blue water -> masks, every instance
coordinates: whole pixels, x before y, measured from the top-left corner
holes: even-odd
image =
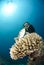
[[[10,59],[12,63],[16,63],[16,62],[18,63],[14,65],[26,65],[27,59],[27,57],[25,60],[25,58],[21,60],[15,61],[11,60],[10,56],[9,55],[9,49],[14,43],[14,37],[16,37],[17,36],[19,32],[23,27],[24,22],[27,21],[33,25],[37,33],[40,34],[44,39],[44,0],[14,0],[16,1],[13,0],[14,3],[18,6],[16,10],[17,11],[13,13],[13,15],[7,17],[7,15],[5,16],[2,14],[1,9],[5,1],[6,4],[7,0],[0,0],[0,56],[1,56],[8,59],[9,57],[9,61]],[[19,61],[20,61],[20,62],[19,63]]]

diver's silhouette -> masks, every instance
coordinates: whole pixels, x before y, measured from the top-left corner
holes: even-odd
[[[35,30],[33,26],[34,25],[29,24],[31,23],[25,22],[24,25],[25,31],[31,33],[35,32]]]
[[[23,29],[20,30],[18,37],[20,38],[24,37],[24,35],[28,33],[32,33],[36,31],[35,30],[33,26],[34,25],[29,24],[31,23],[25,22],[23,26],[24,26]]]

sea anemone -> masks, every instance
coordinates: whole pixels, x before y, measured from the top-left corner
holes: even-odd
[[[23,57],[28,55],[32,61],[33,59],[33,58],[41,55],[41,46],[43,42],[42,37],[36,33],[27,33],[24,37],[19,39],[20,40],[14,40],[17,41],[13,44],[15,45],[12,45],[11,49],[10,47],[10,55],[12,59],[16,60],[20,58],[24,58]],[[34,54],[34,55],[33,56],[33,54]]]

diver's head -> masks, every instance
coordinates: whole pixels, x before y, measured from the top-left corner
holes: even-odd
[[[24,23],[24,27],[29,27],[30,23],[26,22]]]
[[[29,28],[29,27],[31,24],[27,22],[25,22],[24,25],[25,28]]]
[[[35,32],[35,30],[33,26],[34,25],[29,24],[31,23],[26,22],[24,23],[24,27],[26,31],[26,32],[33,33],[31,32]]]

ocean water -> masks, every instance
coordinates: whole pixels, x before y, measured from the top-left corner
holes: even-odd
[[[1,10],[5,2],[6,4],[7,2],[7,0],[0,0],[0,64],[1,62],[5,64],[2,65],[26,65],[27,63],[27,57],[25,57],[22,59],[16,60],[12,60],[10,57],[9,52],[9,48],[15,43],[14,38],[18,36],[19,31],[23,28],[23,24],[27,21],[33,25],[37,33],[43,37],[44,40],[44,0],[14,0],[16,1],[13,0],[14,4],[18,5],[17,6],[16,12],[15,10],[11,16],[10,17],[8,13],[8,17],[5,13],[3,15],[2,11],[3,10]],[[43,64],[42,63],[42,65],[43,65]]]

